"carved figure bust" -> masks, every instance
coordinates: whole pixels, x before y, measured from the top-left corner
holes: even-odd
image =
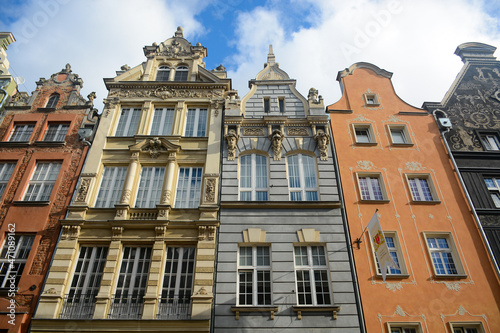
[[[314,137],[318,144],[318,149],[320,152],[320,159],[323,160],[327,160],[328,158],[328,144],[330,143],[330,139],[328,135],[322,130],[318,130],[317,134]]]
[[[271,142],[272,147],[274,155],[274,160],[281,160],[281,156],[282,144],[284,138],[284,134],[279,130],[274,130],[270,136]]]
[[[234,130],[230,130],[226,136],[225,134],[225,138],[227,142],[228,150],[228,160],[234,160],[238,141],[240,137]]]

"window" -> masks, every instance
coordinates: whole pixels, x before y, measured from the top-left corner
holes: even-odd
[[[280,113],[284,113],[285,111],[285,98],[283,97],[279,97],[278,100],[279,111]]]
[[[238,283],[238,305],[259,306],[271,305],[271,298],[272,294],[271,287],[271,269],[270,250],[269,246],[241,246],[239,250]]]
[[[411,145],[412,143],[407,129],[405,125],[388,125],[391,141],[393,145]]]
[[[295,246],[294,251],[297,289],[298,305],[330,305],[332,302],[330,293],[326,252],[324,246]]]
[[[163,65],[164,66],[159,66],[156,77],[156,81],[168,81],[169,79],[170,71],[170,67]]]
[[[174,81],[187,81],[188,79],[188,72],[189,70],[187,66],[178,66],[175,71],[175,74]]]
[[[124,108],[121,112],[120,118],[118,124],[115,135],[118,136],[132,136],[136,134],[141,114],[141,110],[136,108],[132,109],[128,108]]]
[[[15,124],[9,138],[9,141],[16,142],[25,142],[29,141],[34,129],[35,125],[36,124]]]
[[[311,156],[300,154],[290,156],[287,158],[290,198],[291,201],[319,201],[317,185],[316,168],[315,158]]]
[[[420,323],[388,323],[389,331],[389,333],[420,333],[422,332]]]
[[[440,276],[459,275],[464,275],[463,269],[459,261],[456,249],[449,234],[424,234],[425,236],[428,249],[436,275]]]
[[[481,322],[459,322],[457,323],[450,323],[450,327],[451,327],[453,333],[482,333],[486,332],[484,330]]]
[[[485,183],[489,191],[491,197],[496,208],[500,208],[500,178],[496,178],[492,177],[490,178],[484,178]]]
[[[47,103],[45,107],[48,108],[56,108],[57,104],[59,100],[60,96],[59,94],[55,93],[50,96]]]
[[[67,133],[69,129],[69,124],[67,123],[62,123],[60,124],[49,124],[46,132],[44,137],[44,141],[65,141],[65,138]]]
[[[191,299],[193,283],[195,260],[195,247],[168,247],[162,290],[159,305],[158,319],[189,319],[191,307]]]
[[[5,239],[0,256],[0,288],[10,288],[13,281],[17,288],[19,282],[35,237],[34,235],[16,235],[6,234]]]
[[[270,111],[270,99],[269,97],[265,97],[263,100],[264,106],[264,111],[265,113],[269,113]]]
[[[207,119],[208,113],[208,109],[201,109],[197,108],[195,109],[188,109],[186,123],[185,136],[190,137],[202,137],[206,136]]]
[[[392,267],[387,267],[387,275],[397,275],[406,274],[403,258],[401,253],[401,249],[398,240],[396,232],[384,232],[385,240],[389,250],[391,256],[394,261],[400,269],[396,269]],[[382,274],[381,273],[380,265],[376,256],[375,257],[378,274]]]
[[[4,163],[0,163],[0,198],[1,198],[5,190],[13,172],[15,168],[16,164],[16,163],[11,162],[8,162]]]
[[[496,151],[500,150],[500,141],[497,134],[493,133],[483,133],[485,134],[480,134],[481,140],[483,144],[485,149],[488,150]]]
[[[145,293],[151,258],[152,249],[148,247],[124,247],[122,260],[115,293],[111,305],[111,310],[109,318],[114,319],[126,318],[127,319],[141,319],[143,300]]]
[[[171,135],[172,131],[173,121],[175,112],[173,108],[156,108],[155,111],[153,120],[151,128],[150,135]]]
[[[371,125],[367,124],[363,124],[365,125],[353,125],[355,136],[355,142],[358,144],[376,144],[375,138],[374,137],[372,133],[373,133]]]
[[[365,100],[365,104],[369,106],[377,105],[379,104],[378,99],[376,94],[364,94]]]
[[[69,292],[64,302],[63,309],[60,318],[65,319],[92,319],[96,301],[95,297],[98,293],[106,260],[108,249],[107,247],[81,247],[79,257],[76,266]]]
[[[127,171],[127,167],[121,167],[105,166],[99,191],[95,205],[96,208],[112,207],[120,202],[120,197],[123,187],[126,176]]]
[[[406,175],[411,193],[413,202],[419,202],[439,201],[434,198],[437,198],[436,192],[432,183],[431,179],[429,175]]]
[[[194,167],[181,167],[179,171],[175,205],[176,208],[195,208],[199,206],[200,200],[202,177],[202,168]]]
[[[136,208],[155,208],[157,203],[159,205],[161,195],[163,182],[165,173],[165,167],[142,167],[141,175],[136,202]]]
[[[29,183],[28,189],[25,194],[24,201],[48,201],[60,170],[61,166],[61,162],[41,162],[37,164],[35,170]]]
[[[267,157],[255,154],[245,155],[240,157],[240,201],[268,201],[268,176]]]
[[[380,174],[357,174],[359,189],[361,196],[361,200],[373,200],[371,201],[379,200],[377,201],[384,200],[388,200],[386,195],[385,190],[382,179]]]

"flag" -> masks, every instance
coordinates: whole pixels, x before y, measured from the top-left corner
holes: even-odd
[[[398,265],[394,261],[391,256],[379,221],[378,219],[377,212],[375,212],[368,225],[368,229],[375,252],[377,258],[380,265],[380,268],[382,275],[384,283],[385,281],[388,267],[391,267],[395,269],[399,269]]]

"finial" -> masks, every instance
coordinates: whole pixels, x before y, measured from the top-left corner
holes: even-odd
[[[68,74],[72,72],[71,67],[72,66],[68,63],[67,63],[64,69],[61,70],[61,73],[68,73]]]
[[[269,48],[269,53],[267,58],[267,62],[268,64],[272,64],[275,63],[275,57],[273,53],[272,43],[271,45],[270,43]]]
[[[175,33],[175,37],[179,37],[183,38],[183,29],[180,25],[179,27],[178,25],[177,30]]]

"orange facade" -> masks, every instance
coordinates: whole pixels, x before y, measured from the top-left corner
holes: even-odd
[[[84,162],[88,148],[81,140],[78,133],[81,127],[88,123],[92,126],[93,121],[88,121],[87,116],[92,109],[92,104],[84,100],[80,95],[81,81],[68,67],[64,70],[54,75],[48,80],[42,79],[37,83],[38,87],[31,97],[26,94],[17,94],[6,108],[0,128],[0,268],[0,332],[28,332],[30,320],[42,289],[51,258],[59,236],[60,228],[59,220],[64,217]]]
[[[396,95],[390,79],[392,74],[371,64],[358,63],[339,73],[338,79],[341,84],[343,94],[340,100],[328,107],[337,155],[365,322],[368,333],[383,332],[452,332],[500,332],[500,286],[447,154],[433,116],[404,102]],[[384,282],[378,269],[369,235],[365,229],[376,209],[391,256],[399,263],[399,270],[392,268]]]

